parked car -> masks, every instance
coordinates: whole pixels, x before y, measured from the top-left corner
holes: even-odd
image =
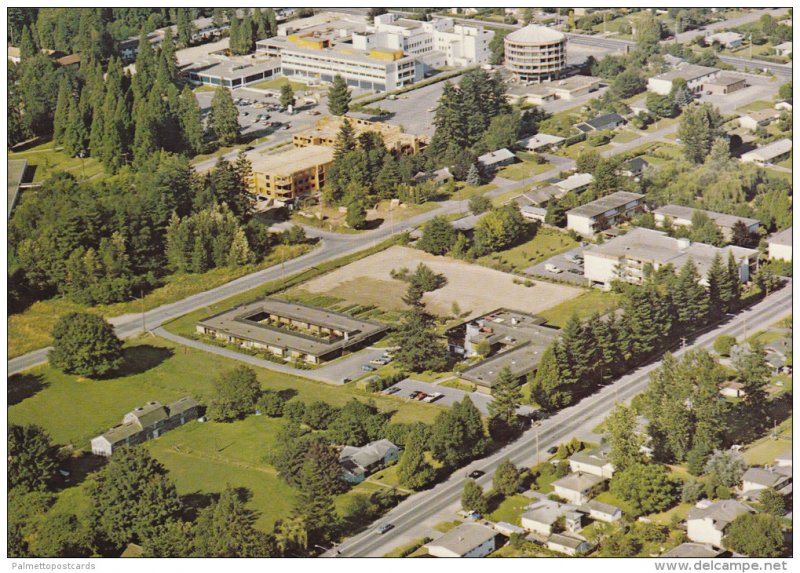
[[[382,366],[386,363],[379,357],[380,358],[377,358],[370,360],[370,364]]]
[[[394,525],[390,523],[386,523],[378,527],[375,531],[380,535],[382,535],[394,528]]]
[[[548,264],[545,264],[545,269],[549,272],[557,274],[562,272],[562,269],[561,269],[555,265],[550,263],[546,263]]]
[[[361,370],[367,372],[372,372],[376,370],[377,370],[377,368],[370,364],[366,363],[361,365]]]
[[[400,391],[400,388],[396,386],[394,386],[389,388],[384,392],[387,396],[388,395],[394,394]]]
[[[558,450],[559,449],[555,446],[553,446],[547,449],[547,453],[551,455],[556,453]]]
[[[419,392],[415,398],[414,399],[418,401],[421,401],[427,398],[428,396],[428,394],[424,392]]]
[[[443,393],[437,392],[427,396],[423,401],[429,403],[431,403],[443,397]]]
[[[480,470],[474,470],[468,474],[468,477],[472,479],[477,479],[485,475],[485,472]]]

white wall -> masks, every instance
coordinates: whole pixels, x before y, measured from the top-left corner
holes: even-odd
[[[567,213],[567,229],[575,230],[577,232],[585,236],[592,236],[594,233],[593,225],[594,221],[590,218],[585,216],[572,214]]]
[[[593,253],[589,249],[584,252],[584,275],[588,280],[609,285],[615,277],[614,271],[619,261],[611,258]]]
[[[769,243],[769,247],[768,254],[770,259],[780,259],[791,262],[792,260],[792,246],[772,243]]]
[[[709,543],[717,547],[721,547],[723,533],[713,527],[713,521],[709,518],[703,519],[687,520],[687,535],[690,540],[699,543]]]

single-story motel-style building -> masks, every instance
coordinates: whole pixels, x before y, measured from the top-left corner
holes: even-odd
[[[307,305],[270,298],[265,298],[212,316],[198,322],[195,330],[200,334],[206,335],[248,348],[262,350],[289,360],[318,364],[341,356],[344,350],[357,348],[375,341],[385,333],[388,327],[376,322],[357,319],[347,315]]]

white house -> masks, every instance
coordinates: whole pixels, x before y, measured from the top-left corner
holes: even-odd
[[[694,507],[687,514],[687,536],[691,541],[710,544],[716,547],[722,547],[722,540],[729,526],[738,516],[749,512],[753,514],[754,510],[749,506],[736,500],[722,500],[703,507]]]
[[[739,222],[744,223],[748,232],[752,234],[757,233],[760,225],[760,220],[732,215],[678,205],[670,204],[656,208],[652,211],[654,216],[655,222],[663,228],[668,220],[672,227],[679,226],[692,226],[692,220],[696,212],[702,212],[715,223],[720,230],[724,238],[728,241],[732,239],[734,226]]]
[[[553,482],[554,493],[567,501],[576,505],[581,505],[589,501],[593,496],[594,489],[606,480],[593,474],[581,473],[571,473]]]
[[[704,40],[706,45],[709,46],[715,43],[729,49],[734,49],[741,46],[744,36],[741,34],[734,32],[720,32],[706,36]]]
[[[577,507],[571,504],[564,504],[548,499],[542,499],[528,507],[526,511],[521,515],[520,523],[526,530],[546,536],[552,533],[553,526],[559,518],[563,517],[568,513],[575,511]]]
[[[769,108],[761,110],[755,111],[740,117],[738,121],[740,126],[751,131],[755,131],[760,127],[766,127],[780,116],[780,112],[773,108]]]
[[[774,48],[777,55],[784,57],[790,57],[792,54],[792,41],[788,41],[777,45]]]
[[[789,228],[774,234],[768,238],[768,253],[769,259],[778,259],[790,262],[792,261],[792,227]]]
[[[551,550],[571,556],[584,552],[591,548],[591,545],[586,539],[555,533],[550,535],[547,541],[547,548]]]
[[[590,450],[577,452],[569,458],[570,470],[577,473],[582,472],[609,479],[613,476],[614,470],[613,464],[608,460],[608,451],[603,448],[595,448]]]
[[[644,195],[625,191],[618,191],[567,211],[567,228],[585,236],[591,236],[598,232],[606,229],[628,219],[634,214],[643,210]]]
[[[596,520],[611,523],[618,521],[622,516],[622,510],[619,508],[610,504],[606,504],[595,500],[590,500],[580,508],[583,512],[588,510],[589,518]]]
[[[672,89],[673,82],[679,78],[687,81],[687,89],[694,93],[701,91],[704,83],[713,79],[719,74],[720,70],[715,68],[685,63],[679,65],[673,69],[649,78],[647,84],[647,90],[663,95],[669,95]]]
[[[791,477],[770,468],[750,467],[744,474],[742,478],[742,492],[749,495],[748,497],[757,497],[758,493],[754,496],[753,493],[770,488],[780,490],[792,481]]]
[[[734,381],[727,381],[720,384],[719,389],[719,393],[723,396],[736,398],[740,398],[745,397],[746,393],[744,389],[744,384]]]
[[[494,529],[478,523],[462,523],[434,541],[429,542],[426,546],[429,554],[437,557],[450,558],[457,557],[476,558],[483,557],[493,552],[496,548],[496,539],[497,533]]]
[[[546,150],[554,148],[560,145],[564,142],[565,138],[558,136],[543,133],[539,133],[535,135],[524,139],[519,142],[527,151],[535,152],[541,149]]]
[[[562,191],[563,194],[573,191],[579,193],[587,189],[594,179],[593,175],[586,173],[580,173],[578,174],[574,174],[563,180],[555,182],[553,185]]]
[[[764,166],[770,164],[776,163],[788,158],[791,154],[792,150],[792,140],[787,138],[783,138],[743,154],[739,159],[743,162],[752,162]]]
[[[775,458],[775,466],[779,468],[792,468],[792,450],[787,450],[780,454]]]

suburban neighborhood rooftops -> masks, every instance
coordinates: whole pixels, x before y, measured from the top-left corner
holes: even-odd
[[[740,76],[738,76],[726,73],[721,73],[714,79],[707,82],[709,85],[722,86],[728,86],[733,85],[745,80]]]
[[[558,42],[566,39],[566,35],[547,27],[534,24],[530,24],[507,35],[505,40],[515,43],[536,45],[537,44],[546,44]]]
[[[713,527],[719,531],[724,530],[727,525],[733,521],[741,514],[753,511],[751,507],[745,504],[735,500],[722,500],[702,508],[696,507],[690,509],[687,516],[687,520],[706,519],[711,519],[713,523]]]
[[[538,134],[524,139],[520,142],[526,149],[533,150],[546,146],[562,143],[565,139],[565,138],[544,133],[538,133]]]
[[[594,500],[590,500],[581,507],[582,510],[586,510],[593,511],[610,516],[615,514],[617,512],[621,511],[620,508],[613,505],[600,502]]]
[[[609,195],[570,210],[566,213],[569,215],[574,215],[586,217],[596,217],[613,209],[618,209],[626,205],[631,202],[643,199],[645,195],[624,191],[618,191]]]
[[[515,154],[506,148],[501,149],[484,154],[478,157],[478,162],[486,166],[494,165],[502,162],[511,160],[516,158]]]
[[[579,492],[583,492],[604,481],[604,478],[591,474],[579,472],[569,474],[551,483],[553,486]]]
[[[594,178],[592,174],[586,173],[578,173],[570,176],[563,180],[555,182],[554,185],[566,193],[567,192],[587,186],[593,182]]]
[[[742,482],[748,482],[766,487],[774,487],[787,479],[787,477],[781,474],[771,470],[757,467],[751,467],[746,471],[742,477]]]
[[[602,448],[592,448],[594,449],[580,451],[573,454],[569,459],[577,462],[601,468],[609,463],[608,452]]]
[[[578,550],[583,544],[587,543],[585,539],[575,537],[558,533],[553,533],[548,537],[548,542],[573,549]]]
[[[721,44],[726,44],[738,41],[743,39],[743,35],[735,32],[720,32],[710,35],[705,38],[706,43],[711,43],[715,41]]]
[[[616,113],[607,113],[609,114],[604,114],[583,122],[588,125],[597,130],[601,130],[605,129],[609,126],[614,126],[620,123],[624,123],[625,121],[623,117]]]
[[[707,215],[717,226],[732,229],[738,221],[742,221],[748,228],[759,224],[759,220],[751,218],[737,216],[672,204],[668,204],[657,208],[652,212],[657,215],[661,215],[675,219],[691,220],[695,212],[699,211]]]
[[[252,161],[252,172],[268,173],[274,176],[289,176],[297,171],[312,168],[319,165],[332,162],[334,151],[331,147],[316,145],[310,145],[305,147],[295,148],[276,154],[259,156]]]
[[[672,81],[681,78],[687,81],[691,81],[697,79],[710,75],[719,71],[717,68],[709,67],[686,63],[679,65],[675,68],[666,72],[656,75],[653,79]]]
[[[622,169],[629,171],[633,173],[641,173],[649,164],[644,158],[640,157],[636,157],[627,161],[622,164]]]
[[[773,108],[766,108],[768,109],[757,110],[749,113],[741,117],[748,118],[758,123],[770,120],[779,117],[781,112]]]
[[[428,543],[427,546],[434,546],[443,548],[457,555],[463,555],[492,539],[497,535],[496,531],[484,525],[477,523],[462,523],[440,537]]]
[[[690,542],[685,542],[664,553],[661,557],[682,558],[710,558],[719,556],[722,552],[722,550],[717,550],[709,545]]]
[[[565,504],[555,501],[547,499],[543,499],[529,506],[526,511],[522,514],[522,518],[528,520],[538,523],[549,525],[553,524],[568,511],[576,510],[576,506],[569,504]]]
[[[382,439],[371,442],[362,447],[346,446],[341,450],[339,455],[340,461],[350,459],[360,466],[366,468],[383,459],[388,452],[398,447],[387,439]]]
[[[768,240],[768,243],[772,244],[788,246],[792,246],[792,227],[779,232],[774,233]]]
[[[720,248],[701,243],[694,243],[687,239],[670,238],[665,232],[636,227],[626,233],[598,245],[592,245],[585,250],[586,254],[594,254],[617,258],[635,259],[659,265],[670,263],[678,270],[691,258],[701,276],[705,276],[715,257],[719,253],[725,261],[730,251],[736,260],[747,259],[757,256],[758,251],[741,247],[731,246]]]
[[[787,138],[783,138],[748,152],[741,156],[741,160],[754,160],[769,161],[777,157],[784,155],[792,150],[792,140]]]

